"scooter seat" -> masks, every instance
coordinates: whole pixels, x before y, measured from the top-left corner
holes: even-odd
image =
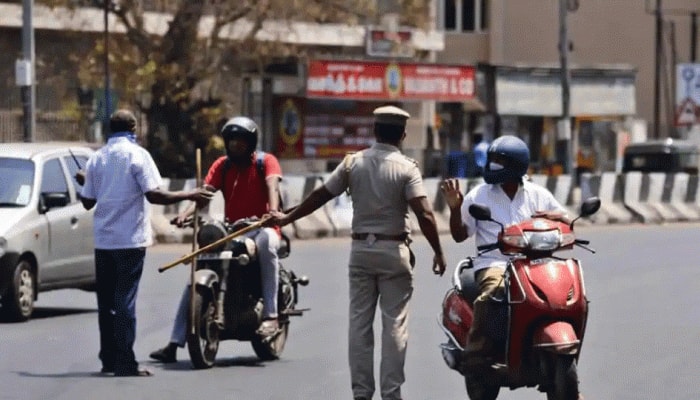
[[[460,285],[460,292],[463,297],[468,300],[469,304],[473,304],[474,300],[479,296],[479,288],[474,276],[474,271],[470,268],[462,268],[459,273]]]

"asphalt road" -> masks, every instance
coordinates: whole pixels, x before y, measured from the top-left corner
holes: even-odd
[[[97,315],[94,294],[75,290],[64,290],[41,294],[33,320],[20,324],[0,324],[0,400],[39,399],[165,399],[322,400],[351,398],[346,350],[347,272],[348,239],[293,240],[291,255],[283,264],[311,279],[311,284],[300,291],[300,307],[312,308],[304,316],[293,320],[287,345],[280,361],[258,362],[248,342],[222,341],[216,368],[192,371],[186,350],[179,351],[179,363],[169,365],[151,364],[147,354],[168,341],[171,324],[181,290],[189,275],[186,265],[158,274],[157,268],[190,251],[189,245],[159,245],[150,249],[138,300],[138,331],[135,352],[142,365],[155,370],[154,378],[119,378],[99,376]],[[578,237],[590,239],[596,255],[577,249],[571,253],[583,260],[591,312],[579,368],[582,390],[588,400],[700,399],[700,308],[697,304],[700,275],[697,259],[699,224],[675,224],[658,226],[641,225],[580,228]],[[445,338],[435,322],[443,295],[449,287],[451,268],[464,256],[473,252],[473,241],[458,245],[447,236],[442,237],[450,267],[441,279],[430,273],[431,254],[423,237],[415,237],[414,248],[417,254],[416,285],[412,306],[404,398],[408,400],[467,399],[461,376],[444,365],[438,346]],[[499,399],[545,399],[544,395],[533,389],[503,390]]]

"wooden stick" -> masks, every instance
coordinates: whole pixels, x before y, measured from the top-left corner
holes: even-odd
[[[208,245],[207,245],[164,266],[159,268],[158,271],[161,272],[183,263],[187,262],[198,255],[211,249],[227,242],[238,236],[242,235],[256,229],[259,229],[269,218],[264,218],[250,225],[232,233]]]
[[[190,279],[190,322],[190,333],[195,335],[195,273],[197,266],[196,257],[191,258]],[[199,227],[199,218],[198,216],[199,212],[198,207],[195,206],[193,217],[192,253],[197,250],[197,239]],[[201,187],[201,149],[196,147],[196,186],[197,188]]]

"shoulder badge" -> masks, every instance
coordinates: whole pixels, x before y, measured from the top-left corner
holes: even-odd
[[[403,155],[406,160],[414,165],[414,166],[418,166],[418,162],[416,160],[404,155]]]

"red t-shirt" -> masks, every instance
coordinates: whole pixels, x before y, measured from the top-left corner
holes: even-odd
[[[225,216],[231,223],[241,218],[256,217],[261,217],[269,211],[268,191],[265,181],[260,175],[256,163],[256,153],[253,152],[250,166],[240,168],[231,163],[225,175],[225,182],[221,182],[225,166],[226,156],[219,157],[210,167],[204,182],[222,191],[225,203]],[[279,162],[274,155],[266,153],[263,159],[265,177],[277,176],[281,178],[282,174]]]

